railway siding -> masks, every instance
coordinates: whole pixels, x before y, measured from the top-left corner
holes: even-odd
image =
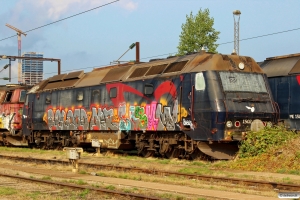
[[[9,168],[13,170],[21,170],[28,173],[32,173],[54,177],[62,178],[77,179],[88,181],[104,182],[109,184],[120,185],[125,185],[127,186],[147,188],[148,190],[157,191],[164,191],[176,193],[204,196],[204,197],[222,199],[228,199],[237,200],[244,199],[253,200],[257,199],[266,200],[278,199],[274,197],[267,197],[255,195],[244,194],[232,192],[211,190],[207,189],[192,188],[192,187],[174,185],[157,183],[153,183],[133,180],[105,177],[86,175],[62,172],[40,169],[26,167],[14,166],[10,165],[0,164],[1,169]]]
[[[241,184],[247,186],[255,187],[260,188],[268,188],[269,190],[290,191],[300,191],[300,185],[296,184],[281,183],[277,182],[258,180],[250,180],[238,178],[223,177],[219,176],[203,175],[191,174],[174,172],[158,170],[152,170],[134,167],[128,167],[112,165],[94,163],[80,162],[80,165],[100,170],[113,170],[122,171],[143,173],[164,176],[170,176],[172,175],[177,176],[181,176],[190,179],[209,181],[222,182],[227,182],[238,185]],[[7,158],[22,161],[27,161],[25,162],[31,161],[45,163],[61,164],[65,165],[69,165],[68,161],[50,159],[30,158],[21,157],[15,156],[10,156],[0,155],[0,158]],[[38,169],[35,170],[39,171]]]

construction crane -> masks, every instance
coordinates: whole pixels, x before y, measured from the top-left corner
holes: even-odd
[[[26,34],[22,31],[12,26],[13,25],[6,24],[6,26],[12,29],[17,32],[18,40],[18,56],[21,57],[21,35],[23,34],[24,36],[28,35]],[[21,59],[18,59],[18,83],[22,83],[21,67]]]

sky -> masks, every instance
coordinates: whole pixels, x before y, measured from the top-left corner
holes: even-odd
[[[55,0],[2,0],[0,8],[0,55],[18,56],[18,45],[16,32],[4,25],[7,23],[16,27],[24,32],[28,31],[26,37],[22,35],[22,53],[31,52],[42,52],[45,58],[54,58],[61,59],[61,73],[83,70],[89,73],[93,68],[106,66],[117,59],[126,51],[132,43],[140,42],[140,57],[142,62],[147,62],[152,58],[163,58],[176,53],[182,24],[186,22],[186,16],[192,12],[194,16],[199,10],[208,8],[210,12],[210,17],[214,18],[214,28],[220,32],[217,51],[223,54],[230,54],[234,47],[234,25],[233,10],[240,10],[239,36],[240,40],[239,51],[240,55],[250,56],[259,62],[269,57],[291,54],[300,53],[300,0],[294,0],[182,0],[65,0],[61,1]],[[44,61],[44,79],[57,74],[57,63]],[[2,70],[4,65],[8,64],[8,59],[0,59],[0,78],[8,77],[8,69]],[[120,60],[125,61],[135,60],[135,48],[127,52]],[[12,61],[12,83],[17,83],[17,61]],[[0,85],[9,84],[7,80],[0,80]],[[263,37],[256,36],[268,35]],[[279,34],[273,33],[284,32]]]

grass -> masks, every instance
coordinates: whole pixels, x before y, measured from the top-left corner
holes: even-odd
[[[51,180],[53,179],[49,176],[45,176],[41,178],[43,179],[41,180]]]
[[[76,181],[75,180],[75,184],[80,185],[85,185],[89,184],[81,179],[80,179]]]
[[[86,198],[86,197],[89,193],[90,191],[87,189],[84,190],[78,195],[82,198]]]
[[[30,198],[31,199],[35,200],[38,199],[42,199],[40,198],[41,192],[37,191],[34,192],[31,192],[26,194],[26,196]]]
[[[18,192],[16,189],[8,187],[0,187],[0,196],[9,195],[17,194]]]
[[[79,174],[86,174],[88,173],[84,170],[81,170],[80,169]]]
[[[115,190],[116,188],[116,187],[112,185],[108,185],[107,187],[106,185],[106,189],[111,190]]]
[[[191,168],[193,167],[186,167],[181,169],[177,172],[191,174],[200,174],[198,175],[207,174],[212,174],[212,170],[206,167],[197,168],[195,167]]]

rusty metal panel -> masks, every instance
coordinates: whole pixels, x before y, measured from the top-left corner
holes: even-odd
[[[48,83],[49,79],[45,79],[47,80],[44,80],[40,82],[31,88],[28,92],[29,93],[33,93],[38,92],[44,89],[44,88]]]
[[[266,73],[268,77],[285,76],[289,75],[291,73],[289,72],[295,73],[299,72],[299,63],[296,67],[296,65],[300,58],[300,56],[296,57],[291,57],[279,59],[269,60],[264,61],[261,65],[261,68],[262,66],[264,72]]]
[[[74,87],[76,84],[80,79],[75,78],[77,79],[72,79],[64,81],[62,83],[60,86],[60,88],[65,88]]]
[[[295,64],[293,68],[289,73],[290,74],[299,74],[300,72],[300,59],[299,59],[296,64]]]
[[[165,69],[168,64],[159,64],[161,65],[156,65],[152,66],[148,72],[147,72],[146,76],[161,74]]]
[[[64,80],[75,79],[76,78],[77,79],[81,78],[84,74],[84,73],[83,69],[82,71],[78,71],[69,73],[63,78]]]
[[[102,79],[106,76],[107,72],[109,72],[111,68],[99,68],[101,69],[96,69],[91,72],[87,73],[84,77],[79,80],[81,81],[77,83],[76,86],[77,87],[83,87],[95,85],[99,85]]]
[[[2,91],[0,91],[0,103],[2,103],[5,97],[6,91],[4,90]],[[1,106],[0,105],[0,107],[1,107]]]
[[[212,54],[203,52],[203,53],[196,54],[196,57],[189,62],[188,62],[186,66],[182,71],[182,73],[195,72],[206,71],[210,70],[217,71],[231,70],[235,71],[248,72],[252,72],[263,73],[263,72],[260,67],[252,58],[244,56],[232,55]],[[239,66],[241,62],[244,67],[244,69],[240,69]]]
[[[121,79],[126,73],[130,68],[132,66],[121,66],[123,67],[114,68],[110,69],[110,70],[106,75],[101,81],[102,82],[118,81],[121,80]]]
[[[59,74],[61,75],[56,75],[52,77],[49,79],[49,83],[54,82],[62,81],[67,74]]]
[[[63,84],[63,82],[62,81],[58,81],[56,82],[52,82],[47,84],[43,89],[44,90],[50,90],[60,88]]]
[[[163,72],[166,73],[177,72],[182,70],[188,61],[187,59],[186,61],[176,62],[169,64],[165,71]]]
[[[142,68],[136,68],[133,72],[129,77],[130,78],[135,78],[144,76],[144,75],[148,70],[150,67],[146,67]]]

